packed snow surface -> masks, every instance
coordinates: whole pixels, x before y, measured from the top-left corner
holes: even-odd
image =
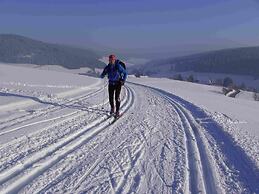
[[[224,96],[220,88],[158,78],[130,78],[123,88],[121,95],[121,109],[122,117],[116,121],[109,114],[109,108],[107,92],[107,81],[67,72],[48,71],[32,68],[18,67],[0,64],[0,193],[209,193],[259,193],[259,131],[258,127],[259,103],[245,97],[235,99]]]

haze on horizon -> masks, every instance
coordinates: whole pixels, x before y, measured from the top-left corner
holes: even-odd
[[[259,1],[255,0],[195,0],[197,1],[185,0],[180,1],[172,0],[141,0],[143,1],[133,0],[129,1],[123,0],[112,0],[108,1],[100,0],[58,0],[54,1],[48,0],[0,0],[0,33],[8,33],[21,35],[49,42],[73,45],[78,47],[91,48],[101,51],[116,52],[135,55],[139,54],[142,55],[154,53],[159,56],[175,56],[216,49],[259,45],[259,7]]]

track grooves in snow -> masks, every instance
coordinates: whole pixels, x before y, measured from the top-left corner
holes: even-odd
[[[36,136],[36,139],[39,132],[42,133],[47,133],[52,130],[55,130],[56,128],[60,128],[60,130],[64,129],[69,128],[74,125],[75,125],[75,122],[72,122],[81,118],[82,117],[86,117],[84,112],[77,112],[77,114],[62,120],[50,125],[49,126],[38,131],[34,134],[29,134],[33,137]],[[29,157],[34,154],[34,153],[44,149],[49,146],[53,143],[55,143],[57,142],[50,139],[45,139],[43,144],[41,144],[37,145],[36,150],[34,147],[30,147],[24,150],[19,150],[19,157],[15,156],[17,157],[10,159],[4,163],[2,163],[2,167],[5,167],[3,168],[5,171],[6,167],[5,166],[9,164],[7,163],[15,163],[19,161],[22,162],[24,161],[22,160],[26,155],[26,158]],[[63,137],[68,136],[74,133],[74,132],[76,129],[70,131],[58,136],[57,138],[59,138],[56,140],[61,140]],[[87,125],[89,123],[87,122],[81,122],[79,126],[77,123],[77,127],[79,127]],[[14,152],[16,152],[16,150],[11,150]],[[3,171],[1,168],[0,173]],[[93,117],[93,119],[96,119],[96,117]]]
[[[112,152],[122,146],[125,142],[126,141],[123,141],[116,147],[112,150],[109,150],[104,153],[102,153],[102,157],[98,158],[95,162],[79,179],[71,190],[70,193],[75,193],[80,186],[85,180],[101,163],[102,162],[108,157],[110,157],[113,159],[121,173],[123,174],[123,178],[120,179],[121,181],[117,187],[118,187],[116,190],[121,190],[122,187],[125,183],[127,177],[129,173],[130,173],[134,166],[134,165],[131,161],[131,166],[125,170],[123,168],[114,157],[112,154]],[[137,153],[140,153],[142,151],[143,147],[143,143],[139,144],[141,145],[137,145],[139,148]],[[136,162],[140,155],[138,154],[138,156],[132,161]],[[133,138],[134,135],[132,135],[127,138]],[[136,145],[131,145],[134,146]],[[115,190],[113,191],[115,192]]]
[[[144,148],[143,144],[141,144],[135,153],[135,156],[133,157],[131,156],[130,151],[128,151],[129,153],[130,162],[129,167],[124,174],[120,180],[118,184],[116,190],[115,188],[115,193],[119,193],[118,194],[123,192],[123,188],[127,182],[128,180],[129,175],[134,168],[135,165],[137,165],[137,163],[139,160],[139,159],[143,157],[143,146]],[[133,185],[133,188],[136,188],[136,186],[134,187]],[[140,182],[140,180],[137,181]],[[129,190],[131,190],[130,188]]]
[[[185,110],[181,105],[172,99],[166,96],[164,96],[177,111],[186,133],[186,141],[188,161],[189,171],[187,174],[190,174],[186,177],[190,177],[190,183],[186,183],[189,187],[189,191],[192,193],[221,193],[217,187],[218,183],[215,177],[215,172],[213,171],[214,167],[210,164],[207,151],[205,150],[206,144],[202,140],[198,131],[199,130],[196,126],[195,121],[192,117],[192,115]]]
[[[231,183],[233,188],[237,190],[234,192],[238,192],[259,193],[259,171],[254,165],[242,149],[235,144],[229,135],[225,133],[223,129],[218,125],[216,121],[210,118],[203,110],[196,107],[190,103],[178,97],[159,89],[154,89],[161,93],[169,99],[174,106],[176,106],[176,109],[180,110],[184,113],[190,124],[196,137],[198,147],[200,152],[201,159],[201,164],[203,168],[203,175],[205,183],[206,193],[222,193],[222,189],[220,186],[220,177],[216,170],[220,166],[225,166],[226,171],[224,176],[230,176],[233,182]],[[207,140],[209,134],[212,137],[219,148],[213,158],[211,150],[209,148],[208,140]],[[219,156],[217,155],[225,155],[219,162],[214,158]],[[204,123],[199,123],[195,120],[201,120],[199,119],[204,119],[207,121]],[[227,174],[231,171],[236,172],[233,174]],[[237,184],[243,185],[239,186],[235,185],[235,180]],[[197,119],[195,119],[195,115],[199,115]]]
[[[129,132],[127,138],[122,137],[117,143],[116,138],[112,141],[115,146],[121,142],[126,142],[125,145],[117,147],[111,152],[104,149],[106,151],[100,153],[101,159],[98,159],[89,166],[85,164],[77,164],[80,166],[87,166],[84,174],[74,183],[75,187],[72,191],[70,190],[66,193],[97,193],[102,192],[111,193],[144,193],[139,190],[144,187],[149,178],[142,168],[148,163],[151,165],[145,170],[151,170],[154,176],[152,180],[157,180],[162,189],[174,191],[174,187],[170,183],[173,175],[167,172],[167,167],[170,168],[170,164],[167,165],[167,160],[164,161],[165,168],[161,170],[159,168],[154,162],[155,158],[152,159],[153,156],[159,158],[159,155],[155,155],[149,156],[148,153],[153,154],[148,150],[154,148],[158,151],[160,151],[160,145],[164,146],[165,152],[173,153],[169,145],[163,141],[167,139],[166,134],[163,134],[164,125],[160,125],[160,122],[168,123],[161,120],[157,120],[157,129],[154,125],[154,131],[149,136],[148,131],[152,130],[143,118],[148,120],[151,119],[140,111],[148,111],[142,107],[150,106],[148,113],[154,115],[158,114],[158,118],[162,119],[167,116],[166,111],[161,112],[154,112],[157,108],[154,105],[158,103],[162,105],[161,109],[165,107],[162,103],[166,101],[152,91],[141,87],[134,87],[138,96],[135,107],[135,114],[122,120],[123,125],[121,129],[115,126],[114,131],[125,131],[121,133]],[[159,135],[162,139],[156,143],[150,142],[153,135]],[[172,132],[172,126],[167,125],[169,133]],[[128,138],[128,136],[134,134],[134,136]],[[150,181],[150,186],[155,187],[152,184]],[[96,151],[93,151],[95,157]],[[150,193],[149,191],[143,192],[146,193]],[[98,144],[102,144],[102,142],[98,142]],[[157,175],[155,172],[157,167]],[[70,184],[67,188],[71,188]],[[49,190],[42,190],[45,192]],[[78,173],[74,176],[77,177]],[[140,101],[145,101],[141,103]]]
[[[91,110],[88,108],[86,112],[80,110],[72,116],[68,117],[64,119],[59,119],[60,120],[46,127],[47,128],[43,128],[34,133],[30,134],[29,138],[23,140],[23,144],[18,146],[17,148],[13,146],[6,144],[7,147],[11,147],[7,150],[16,155],[14,158],[9,155],[9,160],[4,163],[1,164],[0,173],[10,164],[12,164],[18,162],[18,161],[23,162],[23,160],[24,156],[28,157],[34,153],[39,151],[45,148],[51,144],[57,142],[52,140],[55,140],[62,139],[63,137],[71,134],[80,127],[80,128],[85,126],[89,124],[89,120],[91,123],[91,120],[95,119],[99,116],[105,115],[106,116],[108,115],[108,111],[101,110],[97,109],[97,107],[103,105],[101,104],[97,105],[92,106]],[[26,146],[26,141],[30,143],[31,140],[36,141],[35,138],[41,142],[39,143],[45,143],[43,144],[39,144],[35,141],[37,147]],[[22,152],[21,149],[17,150],[21,145],[22,147],[25,142],[25,147],[30,147],[28,148],[30,149],[26,148]],[[55,139],[54,138],[46,134],[54,132],[54,135],[53,133]],[[58,134],[54,131],[57,131],[57,129],[63,133],[56,135]],[[102,111],[103,113],[101,114],[96,114],[96,110],[97,112]],[[67,115],[64,115],[59,118],[62,118]],[[31,123],[34,124],[38,124],[36,123]],[[36,136],[40,135],[40,137]],[[1,149],[3,155],[3,151]],[[108,103],[108,100],[107,102],[104,103]],[[17,141],[20,143],[22,142]],[[18,155],[16,154],[19,153]]]
[[[106,88],[102,87],[97,90],[86,95],[81,95],[83,96],[73,98],[65,102],[59,103],[46,102],[38,100],[40,102],[47,105],[52,105],[55,107],[49,107],[41,109],[40,110],[38,113],[30,114],[23,115],[15,118],[13,118],[10,120],[5,120],[0,122],[0,125],[7,124],[9,125],[5,125],[0,128],[0,131],[3,131],[3,132],[0,133],[0,136],[8,133],[8,131],[4,131],[4,130],[5,129],[16,125],[33,119],[39,117],[43,115],[49,114],[63,109],[67,107],[71,107],[75,106],[77,102],[91,98],[100,93]],[[12,130],[8,130],[11,132],[12,132]]]
[[[101,102],[101,104],[93,105],[92,107],[88,107],[87,110],[81,109],[71,113],[64,115],[60,114],[60,116],[46,120],[43,120],[39,122],[30,123],[17,128],[11,130],[10,132],[14,132],[20,129],[35,125],[37,128],[37,124],[54,120],[53,124],[48,125],[47,127],[41,128],[35,132],[32,133],[24,139],[23,137],[23,141],[29,141],[29,143],[33,143],[33,141],[37,141],[34,139],[40,140],[40,138],[37,138],[37,135],[41,134],[43,138],[40,142],[45,144],[38,144],[35,150],[35,147],[27,146],[25,144],[25,150],[21,149],[15,150],[21,146],[16,147],[6,144],[1,145],[2,147],[6,146],[11,148],[7,150],[13,154],[15,154],[14,158],[9,154],[9,160],[4,162],[1,161],[0,173],[7,168],[11,164],[16,163],[19,161],[23,161],[24,156],[28,157],[34,153],[39,151],[45,148],[51,144],[57,142],[50,136],[44,134],[48,134],[49,132],[54,133],[56,139],[60,139],[66,136],[71,134],[78,127],[82,127],[88,124],[88,120],[92,120],[101,115],[108,115],[108,112],[97,108],[103,105]],[[56,137],[56,133],[57,129],[63,132]],[[109,101],[104,101],[105,106]],[[4,154],[1,149],[1,154]],[[19,139],[16,140],[20,143]],[[48,139],[44,139],[45,136]],[[29,149],[26,147],[32,147]],[[100,114],[97,112],[101,111]],[[81,119],[86,118],[83,120]]]
[[[51,146],[47,149],[37,153],[32,157],[25,161],[22,165],[18,165],[0,174],[0,184],[5,183],[29,168],[34,168],[30,172],[16,180],[6,187],[2,192],[7,193],[13,193],[17,192],[36,177],[38,176],[55,164],[67,155],[84,144],[90,139],[96,135],[109,126],[113,118],[102,117],[94,122],[89,124],[86,128],[82,129],[60,142],[56,144]],[[133,103],[134,98],[131,89],[127,87],[127,98],[126,102],[122,106],[122,112],[126,112],[130,108]],[[40,161],[44,159],[48,160],[41,162]],[[35,163],[40,162],[37,164]]]
[[[188,137],[192,138],[191,142],[195,143],[195,157],[191,156],[191,158],[199,157],[200,159],[197,164],[200,175],[200,185],[203,185],[204,193],[223,193],[229,191],[236,193],[244,192],[253,193],[259,193],[259,171],[241,148],[234,143],[232,138],[220,127],[218,123],[209,116],[203,110],[187,101],[184,100],[179,97],[160,89],[138,84],[134,84],[148,88],[159,94],[171,104],[177,112],[183,123],[186,123],[185,129],[189,129],[186,131],[190,136]],[[196,185],[192,188],[191,181],[187,184],[190,192],[203,190],[200,187]],[[211,150],[211,146],[208,138],[212,138],[218,148],[216,150]],[[222,177],[226,183],[223,184],[229,184],[227,190],[222,188]],[[201,120],[206,120],[206,122],[198,122]],[[229,177],[230,182],[224,178]],[[189,159],[188,163],[192,162],[194,162]],[[187,142],[189,141],[186,133]],[[224,158],[215,158],[220,156]],[[234,174],[230,174],[231,170]],[[218,171],[221,171],[220,176]],[[190,179],[193,176],[190,174]],[[193,173],[191,171],[186,173]],[[223,172],[224,176],[221,177]]]
[[[123,117],[114,123],[112,118],[103,113],[101,114],[95,110],[84,113],[80,111],[57,122],[57,127],[52,126],[48,129],[40,129],[41,133],[35,133],[31,138],[35,145],[27,146],[30,141],[25,140],[13,141],[7,146],[1,148],[4,166],[0,172],[0,193],[119,193],[235,193],[258,193],[258,171],[250,162],[245,155],[228,137],[209,113],[202,109],[174,95],[159,89],[137,84],[130,84],[126,87],[126,95],[122,102]],[[48,135],[48,131],[56,131]],[[13,148],[16,143],[18,143],[17,147]],[[20,155],[21,150],[24,154]]]
[[[103,90],[103,87],[100,88],[93,92],[86,94],[87,95],[78,96],[67,101],[59,104],[61,105],[59,106],[66,105],[72,105],[78,101],[82,100],[87,99],[99,93]],[[23,115],[19,117],[10,119],[11,120],[4,120],[0,122],[0,124],[7,123],[9,123],[18,119],[25,118],[23,117],[30,116],[30,114],[26,114],[28,115]],[[40,109],[40,111],[53,111],[58,110],[61,108],[52,107],[48,107],[46,108]],[[37,100],[36,96],[35,99],[36,100],[44,104],[49,105],[59,105],[51,102],[49,102],[45,101],[47,102],[42,101],[39,99]],[[35,116],[37,116],[36,114]]]
[[[48,122],[56,120],[61,119],[72,116],[81,112],[82,112],[80,109],[79,111],[75,111],[71,113],[66,114],[61,116],[59,116],[52,118],[48,119],[35,122],[31,123],[21,126],[5,131],[0,133],[0,136],[5,135],[9,133],[11,133],[20,129],[35,125]],[[100,104],[94,105],[90,107],[87,108],[89,112],[92,112],[93,109],[99,106],[108,104],[108,103],[107,99],[105,102]]]

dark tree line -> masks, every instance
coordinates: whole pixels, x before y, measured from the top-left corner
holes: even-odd
[[[105,65],[97,59],[101,58],[97,54],[90,50],[70,47],[62,45],[45,43],[40,41],[33,40],[22,36],[14,35],[0,35],[0,61],[8,63],[24,63],[42,65],[60,65],[67,68],[72,69],[84,67],[95,68],[100,68]]]

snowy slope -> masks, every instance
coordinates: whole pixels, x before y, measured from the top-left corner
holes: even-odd
[[[1,71],[2,75],[8,75],[0,79],[10,84],[1,85],[1,99],[11,91],[16,94],[9,104],[19,101],[20,93],[26,93],[35,104],[26,104],[21,108],[12,105],[8,111],[0,110],[0,193],[210,193],[259,193],[258,153],[259,149],[257,136],[250,140],[250,134],[258,134],[256,128],[252,130],[247,130],[244,136],[240,135],[241,124],[236,124],[237,119],[225,116],[223,110],[240,111],[240,119],[243,112],[238,109],[233,109],[233,104],[245,107],[254,113],[258,113],[257,105],[248,100],[237,99],[238,104],[219,94],[219,88],[191,84],[164,79],[137,78],[130,78],[128,83],[122,88],[121,100],[123,116],[116,122],[108,115],[109,108],[106,90],[107,86],[105,81],[73,74],[30,69],[13,69],[9,71],[24,71],[24,75],[29,75],[32,71],[39,76],[31,77],[14,77],[2,66]],[[32,84],[42,85],[42,91],[49,94],[47,98],[40,99],[41,87],[31,87]],[[51,75],[48,81],[39,77],[47,72]],[[49,90],[49,84],[59,86],[54,89]],[[62,89],[59,87],[67,85],[74,87]],[[22,86],[17,86],[17,82],[26,84]],[[220,102],[222,107],[214,104]]]
[[[135,82],[145,84],[159,88],[167,91],[183,98],[186,100],[191,102],[204,109],[208,110],[212,112],[217,112],[222,113],[226,115],[237,122],[244,128],[248,130],[252,135],[257,135],[259,138],[259,121],[258,116],[259,112],[259,103],[250,99],[245,97],[234,99],[225,97],[222,93],[222,87],[204,85],[186,82],[176,81],[164,78],[141,78],[143,79],[131,78]],[[250,93],[244,93],[248,95]],[[241,96],[243,95],[241,91]]]
[[[64,95],[73,95],[76,91],[76,93],[83,92],[88,89],[88,86],[94,85],[90,87],[100,84],[100,80],[97,84],[95,79],[91,78],[87,78],[84,76],[74,76],[69,73],[62,73],[64,72],[57,73],[53,71],[47,71],[39,70],[35,68],[29,68],[13,66],[8,65],[0,64],[0,85],[2,90],[6,90],[11,95],[5,97],[14,97],[18,98],[18,96],[14,96],[16,91],[18,95],[19,94],[27,95],[33,95],[38,97],[41,96],[55,95],[60,97]]]
[[[235,98],[237,98],[247,100],[254,101],[254,93],[252,92],[245,91],[241,90],[240,93],[237,94]]]

